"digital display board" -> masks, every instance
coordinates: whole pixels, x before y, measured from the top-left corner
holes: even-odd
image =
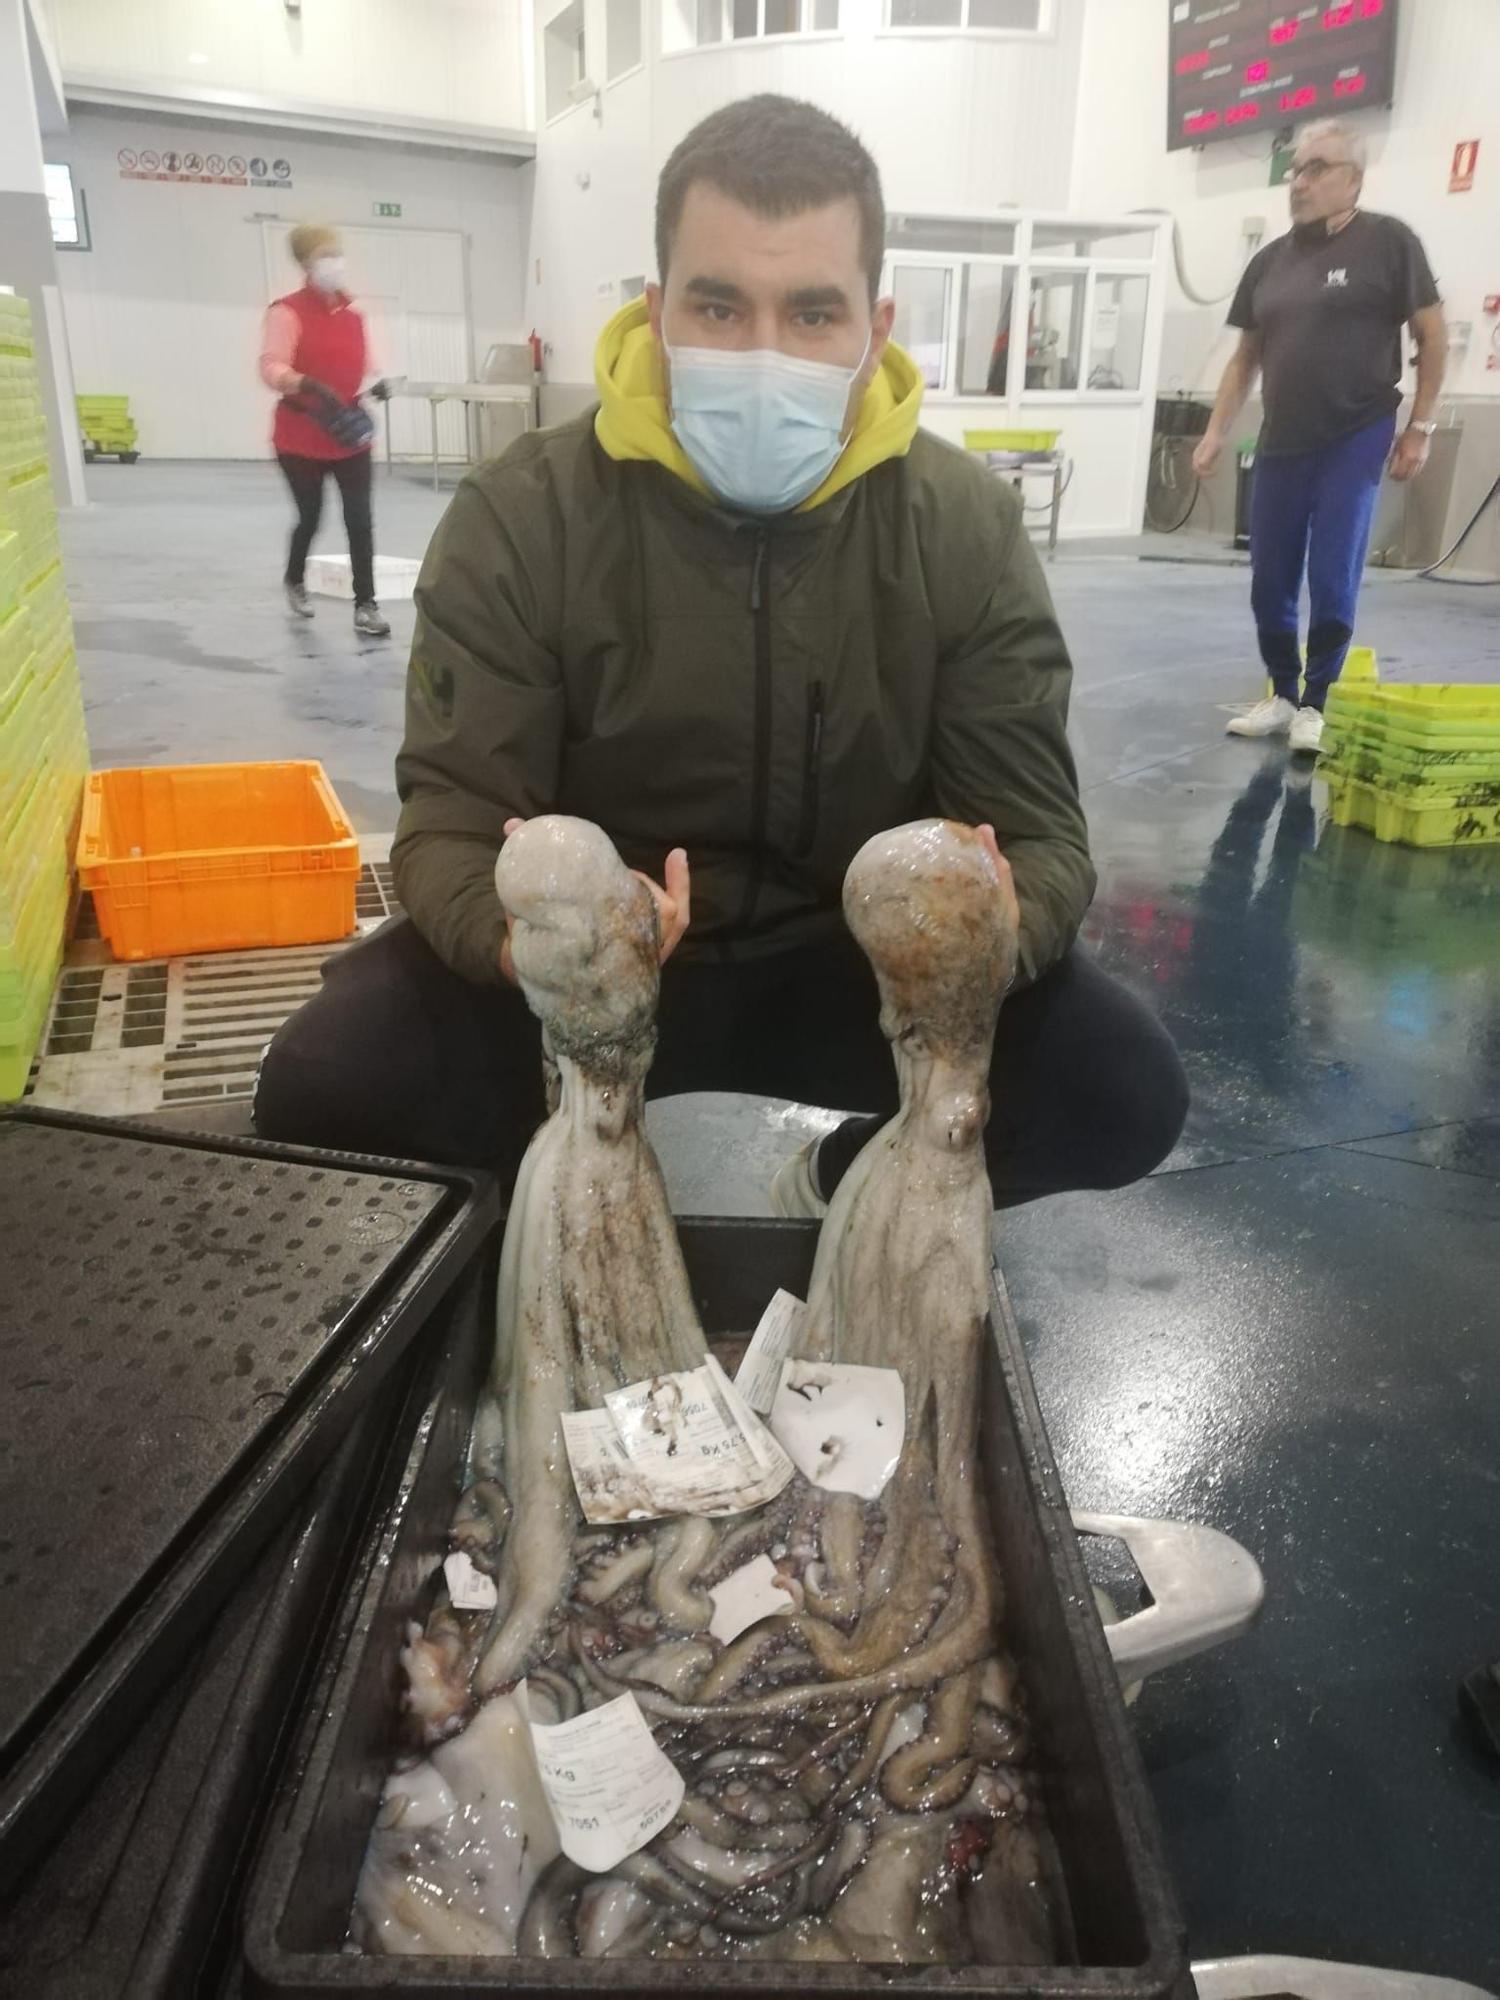
[[[1288,6],[1285,0],[1170,0],[1169,151],[1264,132],[1268,137],[1290,124],[1391,102],[1394,84],[1397,0],[1339,0],[1339,4]]]

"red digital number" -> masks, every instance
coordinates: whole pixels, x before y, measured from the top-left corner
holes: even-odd
[[[1266,60],[1260,60],[1247,65],[1244,75],[1246,84],[1256,84],[1268,80],[1270,72],[1270,63]]]
[[[1336,78],[1333,85],[1333,95],[1343,97],[1354,96],[1363,93],[1366,87],[1367,79],[1362,73],[1353,76]]]
[[[1210,59],[1209,52],[1205,50],[1180,57],[1176,64],[1176,74],[1181,75],[1192,73],[1206,68]]]
[[[1362,18],[1369,19],[1377,17],[1383,13],[1385,0],[1361,0],[1360,13]]]
[[[1185,130],[1191,135],[1215,129],[1220,123],[1220,114],[1216,111],[1209,111],[1185,119]]]
[[[1296,111],[1310,107],[1316,102],[1317,92],[1316,87],[1308,85],[1283,93],[1280,99],[1280,108],[1284,111]]]
[[[1280,46],[1292,42],[1299,33],[1300,24],[1296,21],[1283,21],[1272,25],[1269,31],[1269,38],[1272,44]]]
[[[1324,30],[1334,30],[1348,25],[1353,21],[1355,12],[1354,0],[1346,0],[1346,4],[1328,8],[1323,14],[1322,23]]]
[[[1258,119],[1260,115],[1260,106],[1254,102],[1246,102],[1230,108],[1225,113],[1225,125],[1234,125]]]

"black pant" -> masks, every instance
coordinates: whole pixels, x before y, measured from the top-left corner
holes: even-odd
[[[448,970],[407,919],[398,919],[326,964],[322,989],[279,1030],[264,1059],[254,1110],[262,1136],[336,1148],[498,1168],[508,1184],[544,1111],[539,1028],[519,990],[475,987]],[[1187,1083],[1173,1043],[1146,1007],[1076,948],[1036,985],[1009,998],[1002,1010],[991,1074],[993,1109],[984,1144],[997,1206],[1070,1189],[1124,1186],[1158,1166],[1179,1136],[1187,1108]],[[647,1083],[651,1096],[718,1089],[781,1096],[860,1113],[822,1142],[818,1177],[825,1196],[898,1097],[890,1050],[879,1030],[875,978],[852,939],[848,938],[742,964],[674,959],[663,969],[657,1055]]]
[[[368,450],[349,457],[327,460],[278,452],[278,459],[298,509],[298,520],[292,532],[285,575],[287,584],[303,584],[306,560],[321,517],[324,476],[330,472],[339,486],[350,553],[355,603],[375,601],[371,499],[372,457]]]

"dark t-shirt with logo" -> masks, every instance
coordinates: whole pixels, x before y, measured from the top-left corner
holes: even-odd
[[[1248,264],[1229,310],[1229,325],[1261,334],[1265,420],[1258,449],[1270,456],[1308,451],[1338,440],[1395,411],[1400,402],[1401,328],[1417,312],[1440,298],[1423,247],[1412,229],[1393,217],[1359,210],[1340,232],[1306,243],[1290,232],[1262,248]]]

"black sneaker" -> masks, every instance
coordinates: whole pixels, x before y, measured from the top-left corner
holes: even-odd
[[[384,638],[390,636],[391,628],[388,622],[382,615],[376,602],[371,600],[356,604],[354,615],[354,628],[359,635],[374,638]]]
[[[305,619],[313,619],[315,612],[304,584],[287,582],[283,585],[288,608],[296,615]]]

